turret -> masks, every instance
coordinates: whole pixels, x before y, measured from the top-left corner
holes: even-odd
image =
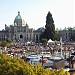
[[[15,18],[14,22],[14,26],[16,22],[17,26],[22,26],[22,19],[19,11],[18,10],[18,14]]]

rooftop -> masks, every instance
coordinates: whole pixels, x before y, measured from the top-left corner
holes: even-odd
[[[15,18],[15,20],[17,20],[22,19],[19,11],[18,10],[18,14]]]

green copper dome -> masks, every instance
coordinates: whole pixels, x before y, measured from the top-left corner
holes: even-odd
[[[18,14],[15,18],[15,20],[17,20],[22,19],[20,15],[20,12],[18,10]]]

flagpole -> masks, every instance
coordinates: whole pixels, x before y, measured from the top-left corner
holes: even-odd
[[[62,37],[60,37],[60,41],[61,53],[61,58],[62,56]]]

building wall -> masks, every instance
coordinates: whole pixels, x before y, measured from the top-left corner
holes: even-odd
[[[58,32],[58,36],[61,37],[62,37],[62,39],[64,42],[71,41],[71,36],[74,35],[75,35],[75,30],[59,30]]]
[[[64,68],[64,60],[60,60],[58,61],[53,61],[53,68],[55,69],[59,69]],[[62,65],[61,66],[61,64],[62,64]]]
[[[43,30],[41,28],[41,32],[40,30],[33,30],[33,28],[29,28],[28,24],[26,23],[27,24],[22,23],[22,19],[20,15],[20,12],[17,13],[19,14],[15,17],[14,24],[14,25],[7,26],[5,23],[5,28],[4,33],[2,30],[0,33],[1,34],[0,37],[1,38],[5,38],[5,36],[9,36],[7,37],[10,38],[12,40],[19,41],[23,41],[21,42],[26,41],[32,41],[36,42],[37,41],[38,43],[40,35],[41,34]],[[23,25],[22,26],[22,24],[23,24]],[[6,33],[7,33],[7,34],[6,35]],[[2,40],[3,39],[1,39],[1,40]]]
[[[4,40],[9,37],[8,32],[6,31],[0,31],[0,41]]]

